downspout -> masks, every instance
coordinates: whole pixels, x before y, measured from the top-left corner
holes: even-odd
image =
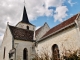
[[[14,48],[15,50],[15,60],[16,60],[16,48]]]
[[[12,49],[15,49],[15,56],[14,60],[16,60],[16,48],[14,46],[14,38],[12,36]]]

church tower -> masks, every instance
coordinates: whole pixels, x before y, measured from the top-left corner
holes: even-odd
[[[15,26],[23,29],[25,29],[35,31],[35,26],[29,22],[29,21],[26,10],[25,5],[24,7],[23,14],[22,21],[21,21]]]

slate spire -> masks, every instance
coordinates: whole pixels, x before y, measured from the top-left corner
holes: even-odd
[[[23,14],[22,21],[20,22],[24,23],[31,24],[29,21],[26,10],[25,5],[24,7]]]

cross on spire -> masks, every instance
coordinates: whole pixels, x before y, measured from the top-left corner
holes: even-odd
[[[26,3],[25,4],[25,0],[24,1],[24,7]]]

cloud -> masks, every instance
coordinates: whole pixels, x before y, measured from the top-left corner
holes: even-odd
[[[29,18],[31,20],[35,19],[40,16],[51,16],[53,11],[53,10],[48,9],[46,6],[46,1],[44,0],[35,0],[31,2],[32,1],[28,0],[28,2],[26,2],[26,7],[28,10],[27,9]]]
[[[61,7],[61,8],[64,7],[65,0],[34,0],[34,1],[27,0],[27,2],[26,2],[26,7],[28,14],[30,20],[33,20],[36,19],[37,17],[39,17],[39,16],[53,16],[53,14],[55,11],[54,9],[49,9],[49,7],[55,7],[57,9],[58,7]],[[61,19],[59,19],[57,18],[58,21],[60,21],[62,19],[65,18],[67,14],[67,12],[65,11],[65,12],[61,12],[66,15],[65,16],[63,15],[64,17],[62,17],[60,15]],[[68,11],[67,5],[64,10],[67,10]],[[56,19],[53,17],[54,19]],[[59,10],[58,10],[59,13]],[[57,14],[57,15],[60,16]],[[61,6],[63,6],[61,7]],[[60,10],[61,11],[61,10]]]
[[[78,2],[72,2],[72,0],[68,0],[68,3],[72,6]]]
[[[55,23],[58,19],[61,23],[65,17],[66,19],[66,16],[68,16],[66,12],[68,11],[68,10],[67,6],[60,6],[56,8],[54,16],[55,21]]]
[[[53,7],[57,7],[63,5],[63,3],[66,1],[64,0],[47,0],[45,1],[46,5],[47,8],[52,6]]]
[[[66,13],[68,10],[67,6],[63,6],[65,2],[65,0],[25,0],[26,4],[25,4],[28,16],[30,21],[32,21],[36,19],[40,16],[48,16],[46,17],[50,16],[54,16],[52,17],[56,20],[54,21],[63,21],[61,20],[67,16],[67,13]],[[3,34],[5,30],[7,22],[9,22],[10,25],[16,25],[18,22],[22,20],[23,9],[24,5],[24,0],[0,0],[0,33]],[[49,7],[55,7],[56,9],[57,10],[51,9],[49,9]],[[54,15],[52,14],[55,13]]]

